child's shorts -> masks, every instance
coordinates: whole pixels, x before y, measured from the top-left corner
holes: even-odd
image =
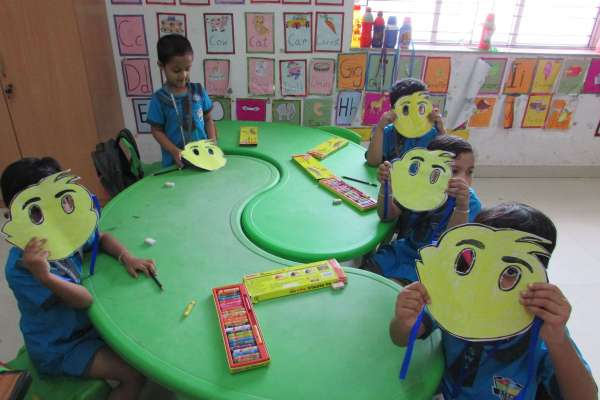
[[[385,277],[397,279],[409,283],[418,280],[416,269],[415,260],[418,256],[418,252],[411,248],[408,244],[405,239],[399,239],[387,245],[382,245],[372,257],[372,260],[377,266]]]

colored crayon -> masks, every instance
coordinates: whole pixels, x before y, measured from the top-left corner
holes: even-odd
[[[225,328],[225,332],[228,333],[233,332],[237,332],[251,329],[251,327],[249,324],[245,324],[243,325],[239,325]]]
[[[246,348],[233,351],[233,355],[234,357],[258,352],[258,347],[256,346]]]
[[[255,346],[256,346],[256,343],[242,343],[234,346],[230,346],[231,351],[241,349],[250,347]]]
[[[218,291],[218,295],[224,295],[228,294],[239,293],[240,289],[236,287],[237,288],[234,288],[222,289]]]
[[[236,363],[240,363],[257,360],[258,359],[260,358],[260,354],[259,353],[255,353],[253,354],[249,354],[237,357],[234,357],[234,362]]]

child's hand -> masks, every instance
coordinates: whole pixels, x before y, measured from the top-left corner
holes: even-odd
[[[437,108],[434,108],[430,114],[428,115],[428,119],[439,131],[441,126],[442,127],[443,127],[443,123],[441,114]]]
[[[156,275],[156,268],[154,260],[145,259],[141,259],[128,255],[123,256],[122,259],[124,265],[127,271],[132,277],[137,278],[138,276],[138,272],[142,272],[149,277],[152,275]]]
[[[171,152],[171,154],[177,167],[181,169],[184,166],[181,155],[181,150],[177,149],[176,151]]]
[[[386,112],[381,116],[381,117],[378,123],[378,127],[383,128],[389,124],[394,122],[396,120],[397,116],[395,112],[391,110]]]
[[[404,287],[398,296],[396,301],[395,312],[395,319],[401,323],[404,330],[408,331],[411,329],[415,322],[424,305],[431,303],[430,298],[424,285],[420,282],[413,282],[413,283]]]
[[[469,210],[470,194],[469,190],[469,186],[466,181],[460,178],[450,178],[448,186],[446,190],[447,194],[452,197],[456,199],[455,207],[461,211],[465,211]]]
[[[23,254],[22,262],[25,268],[30,271],[33,276],[40,280],[44,279],[50,272],[50,266],[47,260],[49,252],[43,248],[47,240],[45,239],[39,239],[34,237],[26,244]]]
[[[383,185],[384,183],[390,179],[390,175],[391,163],[388,161],[386,161],[379,165],[377,173],[378,178],[379,182]]]
[[[559,344],[563,344],[567,339],[565,328],[571,312],[571,305],[557,286],[547,283],[534,283],[528,285],[528,290],[521,293],[520,303],[524,305],[527,310],[544,321],[540,332],[540,336],[548,345]]]

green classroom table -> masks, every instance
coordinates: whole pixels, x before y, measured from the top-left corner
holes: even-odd
[[[211,288],[240,282],[244,274],[272,269],[302,261],[334,257],[350,259],[372,248],[391,227],[377,223],[375,212],[362,214],[345,205],[331,206],[332,196],[320,188],[289,159],[290,154],[304,151],[332,136],[318,130],[273,124],[259,124],[259,147],[242,149],[236,145],[240,123],[218,123],[220,145],[228,155],[227,167],[211,173],[185,170],[165,175],[145,178],[116,197],[103,210],[100,229],[112,233],[137,256],[154,259],[159,269],[159,278],[165,289],[162,293],[150,278],[143,277],[133,280],[115,260],[103,254],[98,257],[95,275],[83,281],[95,298],[90,313],[91,319],[108,343],[129,362],[152,379],[184,396],[206,399],[430,399],[440,380],[443,368],[439,333],[417,344],[407,381],[399,381],[398,376],[404,350],[393,345],[388,337],[388,325],[400,287],[383,277],[353,268],[345,268],[349,284],[342,290],[325,289],[263,302],[254,306],[271,358],[270,366],[230,375],[211,294]],[[337,174],[373,179],[373,171],[364,167],[361,147],[351,144],[325,160],[325,164]],[[183,309],[192,300],[199,302],[186,320],[182,318]],[[154,247],[143,244],[146,237],[157,239]],[[164,188],[164,181],[173,181],[176,187]]]

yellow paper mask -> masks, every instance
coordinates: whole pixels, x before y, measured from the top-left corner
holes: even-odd
[[[210,171],[216,170],[221,168],[227,163],[223,152],[219,147],[208,140],[201,140],[199,141],[191,142],[187,144],[181,154],[184,161],[198,168]]]
[[[401,97],[396,102],[394,106],[394,111],[397,117],[393,123],[398,133],[407,138],[415,138],[423,136],[432,129],[432,124],[429,120],[429,115],[432,111],[432,105],[426,92],[421,91],[408,96]]]
[[[75,183],[79,178],[68,171],[64,171],[49,176],[17,194],[13,199],[10,205],[10,211],[11,219],[3,226],[2,231],[7,237],[7,241],[19,248],[24,249],[31,238],[46,239],[45,249],[49,252],[48,260],[52,261],[66,258],[82,247],[92,235],[97,225],[98,217],[90,193],[81,185]]]
[[[416,263],[419,279],[425,286],[431,298],[431,303],[427,306],[430,313],[443,329],[454,336],[473,341],[502,339],[519,334],[527,330],[533,322],[534,318],[519,302],[519,294],[526,289],[528,284],[538,282],[547,282],[546,270],[537,256],[549,257],[549,252],[541,245],[551,243],[544,239],[528,233],[510,229],[498,229],[476,224],[466,224],[454,228],[444,233],[436,245],[430,245],[420,249],[420,259]]]
[[[440,150],[431,151],[421,148],[416,148],[404,154],[402,158],[392,163],[391,176],[391,181],[393,196],[403,207],[415,211],[426,211],[435,209],[443,205],[447,198],[446,188],[452,173],[451,166],[454,154]]]

